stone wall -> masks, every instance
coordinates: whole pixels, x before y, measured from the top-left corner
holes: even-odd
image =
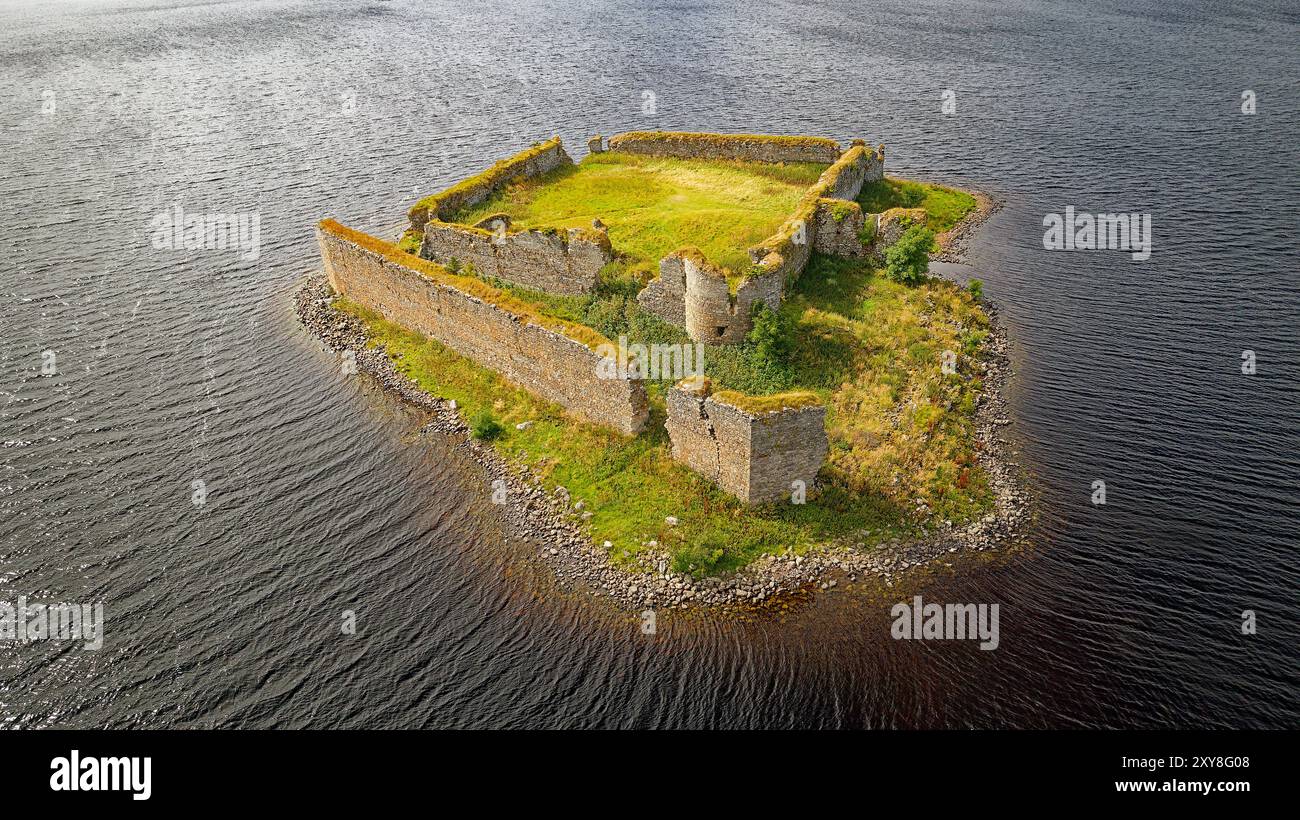
[[[638,296],[638,304],[661,319],[684,328],[694,340],[708,344],[734,344],[743,341],[752,326],[752,307],[760,301],[775,311],[782,302],[786,286],[800,275],[814,250],[853,256],[863,255],[856,238],[866,219],[854,200],[865,182],[883,178],[884,150],[870,151],[861,140],[855,140],[852,146],[829,165],[776,234],[747,251],[757,270],[741,281],[732,295],[723,274],[694,249],[679,250],[661,260],[659,277],[648,284]],[[662,142],[672,147],[690,137],[705,147],[713,145],[703,137],[731,138],[736,135],[659,135],[656,141],[638,134],[611,138],[611,151],[621,137],[635,137],[631,144]],[[845,213],[855,221],[847,225],[827,220]],[[833,231],[826,238],[818,239],[822,228]],[[831,141],[814,138],[789,138],[813,140],[817,144]]]
[[[607,341],[587,328],[531,313],[525,304],[473,277],[455,275],[432,263],[403,252],[378,239],[326,219],[318,228],[317,237],[329,281],[336,292],[400,325],[434,339],[539,396],[560,405],[586,421],[630,435],[640,432],[648,421],[648,404],[644,384],[637,380],[597,377],[601,357],[594,348]]]
[[[871,227],[865,234],[873,234],[875,226],[875,215],[867,216],[856,202],[824,198],[819,200],[816,215],[815,250],[820,253],[850,258],[862,258],[868,256],[869,250],[864,240],[864,230],[870,217]]]
[[[748,504],[789,499],[798,480],[811,489],[828,452],[824,406],[806,404],[804,400],[792,402],[795,406],[756,411],[743,408],[723,394],[712,395],[707,380],[692,379],[679,382],[667,394],[667,424],[674,458]],[[772,396],[755,400],[780,405]]]
[[[600,270],[615,257],[606,233],[602,230],[569,229],[564,231],[530,230],[511,233],[504,230],[493,231],[430,219],[425,223],[421,257],[447,265],[454,259],[462,265],[472,264],[477,272],[529,288],[555,293],[572,295],[593,292],[598,282]],[[484,219],[484,223],[508,224],[508,217]]]
[[[735,338],[734,330],[738,324],[735,320],[736,304],[733,300],[725,271],[710,264],[702,254],[697,251],[687,253],[683,256],[685,329],[693,340],[710,344],[728,344],[743,340],[743,334],[739,339]]]
[[[840,147],[832,140],[823,138],[740,134],[721,134],[678,132],[628,132],[612,136],[608,141],[609,151],[646,155],[698,159],[744,160],[771,163],[799,162],[834,163],[840,156]]]
[[[797,277],[806,263],[816,242],[817,210],[822,199],[855,200],[865,181],[883,178],[883,151],[869,152],[859,139],[852,147],[824,172],[801,200],[793,214],[776,234],[749,250],[750,257],[756,264],[769,269],[782,269],[789,278]]]
[[[822,197],[851,200],[856,198],[865,182],[882,180],[884,176],[884,147],[880,146],[877,150],[873,151],[867,148],[863,140],[854,140],[849,150],[842,155],[839,161],[822,176],[817,183]]]
[[[443,191],[420,200],[408,212],[411,228],[421,232],[429,218],[450,222],[458,212],[483,202],[515,179],[526,179],[541,175],[564,165],[573,165],[572,160],[565,151],[559,137],[556,136],[497,163],[482,172],[462,181]]]
[[[744,279],[733,295],[724,271],[712,265],[697,249],[687,248],[672,252],[660,261],[660,275],[649,283],[637,296],[639,306],[668,323],[684,328],[693,340],[707,344],[739,344],[752,327],[751,313],[756,302],[761,302],[775,309],[781,302],[785,278],[784,270],[767,271]]]
[[[734,344],[743,341],[752,328],[752,314],[754,306],[760,302],[775,311],[782,303],[788,273],[783,266],[749,276],[739,284],[731,314],[732,323],[728,327],[723,343]],[[807,260],[806,253],[802,262],[798,263],[800,271]]]
[[[673,325],[684,328],[686,324],[685,311],[685,264],[682,251],[678,251],[665,256],[659,263],[659,276],[648,283],[637,295],[637,302],[644,310]]]
[[[927,220],[927,214],[923,208],[893,208],[875,216],[876,222],[876,229],[875,246],[878,252],[882,252],[886,248],[896,242],[907,228],[917,224],[924,225]]]

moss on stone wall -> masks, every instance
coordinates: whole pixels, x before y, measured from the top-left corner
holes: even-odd
[[[636,140],[669,140],[681,143],[694,143],[719,147],[735,144],[752,143],[763,143],[790,147],[827,148],[838,151],[838,145],[834,140],[819,137],[752,134],[727,134],[699,132],[647,131],[635,131],[617,134],[609,139],[611,150],[621,143]]]
[[[436,282],[458,290],[511,313],[521,320],[558,333],[583,344],[594,351],[602,345],[611,344],[609,340],[591,328],[541,313],[536,306],[472,276],[452,273],[442,266],[402,251],[396,245],[343,225],[331,219],[319,222],[319,230],[352,242],[395,264],[408,268]]]
[[[421,232],[413,228],[408,228],[402,235],[397,244],[398,249],[415,256],[419,256],[423,238]]]
[[[459,182],[445,190],[425,197],[417,202],[408,212],[412,227],[421,227],[430,218],[441,218],[440,209],[445,203],[483,188],[493,188],[506,183],[518,175],[525,164],[547,152],[561,147],[560,137],[555,136],[507,159],[499,161],[480,173]]]
[[[842,177],[866,159],[868,153],[864,146],[855,144],[828,168],[800,200],[794,212],[777,233],[751,250],[751,257],[757,257],[764,268],[776,268],[782,266],[788,259],[796,258],[793,245],[802,228],[805,240],[814,223],[819,200],[830,196],[840,186]]]
[[[752,415],[806,407],[820,406],[825,404],[816,393],[809,391],[793,391],[763,396],[753,396],[733,390],[723,390],[712,393],[712,398],[716,402],[728,405]]]

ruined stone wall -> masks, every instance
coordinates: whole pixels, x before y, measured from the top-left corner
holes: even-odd
[[[816,215],[815,250],[820,253],[850,258],[862,258],[868,255],[868,246],[863,240],[865,234],[869,235],[874,233],[875,215],[870,215],[871,229],[864,232],[868,217],[856,202],[824,198],[819,200]]]
[[[737,134],[721,134],[678,132],[628,132],[612,136],[607,143],[610,151],[644,155],[698,159],[742,160],[772,163],[798,162],[833,163],[841,156],[838,143],[824,138]]]
[[[854,140],[849,150],[844,153],[835,164],[824,173],[816,185],[820,197],[851,200],[856,198],[865,182],[883,179],[884,173],[884,151],[883,146],[876,150],[868,149],[862,140]]]
[[[719,447],[712,423],[706,412],[704,404],[709,394],[708,381],[687,379],[670,388],[666,394],[666,426],[671,442],[671,453],[674,459],[714,483],[718,483],[719,467]]]
[[[430,219],[425,225],[421,256],[445,265],[455,260],[462,265],[472,264],[477,272],[529,288],[567,295],[590,293],[596,288],[601,268],[615,258],[605,231],[570,229],[563,231],[529,230],[512,233],[492,231]]]
[[[757,270],[741,281],[732,295],[723,274],[693,249],[678,250],[661,261],[659,278],[651,282],[638,296],[638,303],[656,316],[684,328],[693,339],[707,344],[736,344],[743,340],[752,327],[752,308],[759,301],[776,311],[783,300],[786,286],[800,275],[814,250],[856,256],[863,255],[855,243],[863,222],[862,210],[853,202],[865,181],[883,176],[883,151],[871,152],[859,140],[826,169],[775,235],[748,250]],[[826,221],[835,202],[835,216],[855,212],[856,228]],[[822,240],[818,235],[824,227],[832,233]]]
[[[874,216],[876,220],[876,230],[875,247],[877,252],[881,252],[890,245],[897,241],[908,228],[916,224],[924,225],[927,220],[927,214],[923,208],[894,208]]]
[[[784,270],[774,270],[748,277],[740,283],[736,293],[732,294],[724,271],[712,265],[697,249],[687,248],[672,252],[660,261],[660,275],[649,283],[637,296],[638,305],[664,321],[685,329],[693,340],[707,344],[736,344],[742,342],[752,325],[751,312],[755,303],[760,301],[774,309],[780,304],[784,285]]]
[[[519,178],[528,179],[548,172],[563,165],[573,165],[572,160],[564,150],[560,138],[556,136],[497,163],[480,173],[462,181],[445,190],[420,200],[408,212],[411,228],[422,232],[426,222],[431,219],[450,221],[456,213],[483,202],[512,181]]]
[[[329,281],[336,292],[402,326],[431,337],[544,399],[558,403],[584,420],[630,435],[642,431],[648,419],[648,404],[644,384],[638,380],[597,377],[601,357],[595,349],[604,339],[589,329],[529,313],[526,305],[511,302],[510,296],[471,277],[453,275],[434,264],[402,252],[390,244],[327,220],[318,227],[317,236]]]
[[[806,489],[811,489],[828,452],[824,406],[808,405],[757,411],[746,410],[729,401],[725,394],[711,395],[707,380],[685,380],[669,390],[667,398],[667,426],[674,458],[748,504],[790,499],[796,481],[802,481]]]
[[[431,218],[425,225],[419,256],[446,266],[455,258],[463,271],[471,264],[475,271],[492,276],[500,275],[496,252],[493,246],[494,233],[455,225]]]
[[[743,340],[743,333],[739,339],[735,338],[736,319],[735,308],[725,272],[709,263],[701,253],[694,251],[683,254],[685,330],[692,339],[707,344],[730,344]]]
[[[660,260],[658,277],[646,285],[637,296],[637,301],[641,308],[662,320],[678,327],[685,327],[685,277],[684,260],[680,252],[674,252]]]
[[[786,285],[793,269],[802,270],[811,252],[809,246],[804,246],[802,259],[783,260],[783,265],[763,269],[763,272],[751,275],[741,282],[737,289],[733,314],[733,322],[729,329],[725,344],[740,343],[752,328],[752,312],[755,304],[761,302],[773,311],[778,309],[783,300]]]

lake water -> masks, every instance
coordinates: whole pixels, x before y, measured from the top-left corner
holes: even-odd
[[[1128,2],[636,3],[244,2],[0,4],[0,193],[0,598],[105,603],[105,649],[94,653],[67,642],[0,646],[0,722],[23,727],[670,727],[1300,726],[1300,569],[1300,270],[1299,12],[1293,2]],[[634,129],[760,131],[885,142],[889,173],[977,187],[1006,201],[973,241],[968,258],[1013,336],[1012,439],[1042,500],[1028,549],[989,561],[959,561],[899,588],[825,594],[781,621],[662,617],[655,637],[587,600],[557,592],[527,546],[503,540],[479,475],[444,443],[419,439],[419,420],[340,367],[299,329],[289,304],[296,281],[319,263],[312,227],[322,216],[390,236],[412,200],[557,132],[578,156],[588,135]],[[932,601],[999,603],[1001,640],[994,652],[963,641],[892,641],[888,606],[913,593]],[[1064,210],[1151,213],[1155,247],[1145,263],[1119,252],[1045,252],[1042,218]],[[150,220],[177,205],[188,212],[259,216],[260,255],[153,247]],[[359,634],[341,634],[345,609],[357,613]],[[1256,611],[1257,635],[1240,634],[1245,609]],[[42,377],[43,351],[55,351],[57,375]],[[1256,352],[1257,373],[1242,375],[1242,350]],[[1106,481],[1107,504],[1091,504],[1093,481]],[[1243,90],[1255,92],[1257,114],[1241,114]],[[955,91],[956,113],[941,111],[946,89]]]

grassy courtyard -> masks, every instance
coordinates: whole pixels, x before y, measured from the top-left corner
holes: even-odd
[[[697,246],[711,262],[740,277],[751,267],[746,250],[772,235],[793,211],[797,202],[827,166],[808,162],[783,165],[648,157],[617,153],[591,154],[576,165],[563,167],[540,177],[510,185],[488,200],[453,217],[455,221],[469,225],[497,212],[510,214],[514,230],[541,227],[589,227],[595,217],[606,223],[613,249],[622,255],[623,276],[643,282],[656,275],[660,258],[684,246]]]

